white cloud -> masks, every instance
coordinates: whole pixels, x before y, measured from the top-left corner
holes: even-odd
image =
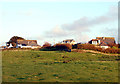
[[[71,24],[66,24],[62,25],[63,28],[69,31],[74,31],[85,32],[89,31],[91,27],[98,25],[105,24],[111,22],[117,21],[118,16],[117,18],[118,14],[118,8],[115,6],[111,6],[113,7],[110,7],[109,11],[105,14],[101,16],[95,17],[96,18],[83,17],[78,20],[75,21]]]
[[[78,38],[74,38],[79,42],[79,41],[86,42],[90,40],[90,39],[88,35],[85,33],[90,32],[91,32],[91,28],[93,28],[95,26],[99,26],[103,24],[105,24],[111,22],[117,21],[118,16],[117,18],[118,11],[116,10],[118,10],[117,7],[113,7],[115,6],[111,7],[110,8],[107,13],[104,14],[104,15],[93,18],[85,17],[81,18],[78,20],[77,20],[70,24],[64,24],[61,26],[57,26],[50,31],[47,31],[45,35],[45,36],[50,38],[53,37],[55,38],[66,37],[66,38],[71,36],[72,37],[76,37]],[[110,33],[108,33],[107,36],[109,35],[110,36],[117,36],[114,34],[115,32],[111,30],[108,30],[112,32]],[[104,35],[107,33],[105,32],[104,32],[105,34]]]
[[[52,31],[47,31],[45,34],[46,37],[51,37],[49,38],[54,37],[61,37],[69,35],[67,31],[64,30],[59,26],[58,25],[51,30]]]
[[[78,37],[74,39],[76,39],[76,43],[77,42],[80,43],[78,42],[83,42],[87,43],[90,39],[88,35],[86,34],[79,34],[75,37]]]

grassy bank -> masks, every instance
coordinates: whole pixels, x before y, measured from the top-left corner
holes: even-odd
[[[3,51],[2,54],[2,58],[3,68],[2,66],[3,72],[3,82],[57,82],[55,81],[62,82],[117,82],[118,80],[118,60],[117,62],[118,56],[111,56],[99,54],[87,53],[68,52],[52,51],[36,51],[30,50],[28,51]]]

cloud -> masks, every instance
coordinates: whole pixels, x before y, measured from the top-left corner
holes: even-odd
[[[63,23],[62,28],[67,30],[72,31],[81,30],[78,32],[89,31],[88,27],[89,21],[90,20],[86,17],[84,17],[80,19],[75,21],[71,24],[64,24]]]
[[[78,41],[78,43],[81,42],[87,42],[91,39],[90,38],[87,34],[80,34],[78,35],[77,35],[75,39],[77,43]]]
[[[64,31],[61,27],[57,25],[56,27],[55,27],[50,31],[45,32],[45,37],[61,37],[69,35],[67,31]]]
[[[45,36],[50,38],[51,37],[58,38],[62,37],[66,37],[66,38],[71,36],[72,37],[74,36],[75,37],[77,36],[78,37],[80,36],[79,40],[82,41],[88,41],[89,37],[90,36],[86,35],[87,32],[91,32],[91,28],[93,28],[95,26],[99,26],[103,24],[105,24],[111,22],[117,21],[117,17],[118,11],[116,10],[118,10],[116,6],[112,6],[108,11],[108,12],[103,15],[97,17],[91,18],[87,17],[83,17],[77,20],[72,23],[62,24],[64,25],[54,27],[51,31],[47,31],[45,34]],[[114,31],[109,30],[112,32]],[[110,32],[109,34],[111,34]]]
[[[90,28],[97,25],[106,24],[106,23],[116,21],[118,17],[117,18],[118,14],[118,8],[115,6],[111,6],[113,7],[110,7],[109,11],[105,14],[101,16],[95,17],[96,18],[83,17],[78,20],[75,21],[71,24],[63,24],[62,27],[67,30],[72,31],[86,32],[90,31]]]

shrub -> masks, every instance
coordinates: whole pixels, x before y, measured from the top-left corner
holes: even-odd
[[[119,48],[115,46],[111,47],[114,49],[118,49]]]
[[[113,43],[110,43],[107,45],[111,47],[111,48],[117,44]]]
[[[105,49],[98,47],[93,46],[95,45],[89,44],[78,44],[77,49],[85,49],[94,50],[106,53],[120,53],[120,49],[116,48],[109,48]]]
[[[57,49],[55,50],[67,50],[72,49],[72,45],[68,44],[57,44],[53,46]]]
[[[119,44],[116,44],[113,46],[118,48],[119,46]]]
[[[95,50],[95,46],[91,44],[78,44],[77,49],[84,49]]]
[[[117,49],[112,48],[108,48],[103,51],[105,53],[119,53],[119,50]]]
[[[120,48],[120,44],[118,44],[118,48]]]
[[[120,54],[120,49],[118,49],[118,54]]]
[[[42,47],[43,48],[47,48],[51,47],[51,44],[47,42],[45,42]]]
[[[96,47],[95,50],[98,51],[102,52],[104,50],[102,48],[98,47]]]
[[[76,45],[72,45],[72,49],[77,49],[77,45],[79,44],[74,44]]]
[[[55,51],[57,49],[53,46],[47,46],[49,47],[44,47],[43,49],[43,47],[39,50],[44,51]]]

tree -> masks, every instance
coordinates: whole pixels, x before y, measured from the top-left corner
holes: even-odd
[[[44,47],[42,48],[51,47],[51,44],[49,42],[45,42],[42,47]]]
[[[26,40],[24,38],[16,36],[14,36],[8,41],[11,42],[15,42],[16,43],[18,39],[21,40]]]
[[[18,39],[21,40],[26,40],[24,38],[16,36],[13,36],[9,41],[9,43],[11,43],[13,47],[16,47],[16,44]]]

